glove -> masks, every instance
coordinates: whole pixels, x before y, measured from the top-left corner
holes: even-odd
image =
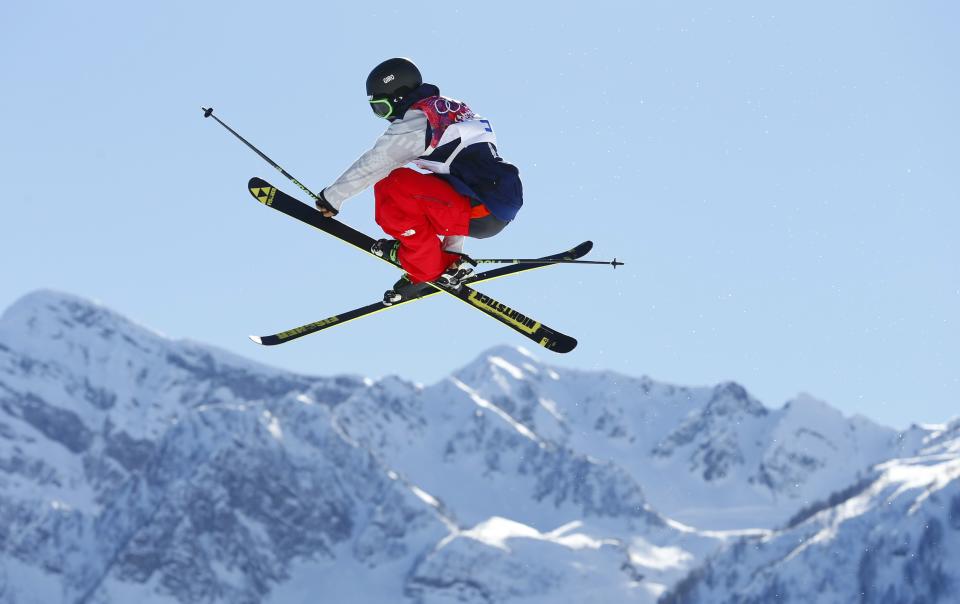
[[[340,212],[328,202],[324,196],[323,191],[321,191],[315,202],[317,209],[325,216],[323,217],[331,218],[337,215]]]

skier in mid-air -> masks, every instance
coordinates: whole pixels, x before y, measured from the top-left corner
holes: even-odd
[[[336,216],[345,200],[374,185],[376,223],[393,239],[379,239],[370,251],[399,263],[406,273],[384,296],[386,306],[422,294],[430,280],[455,289],[472,270],[472,262],[462,251],[464,237],[487,238],[497,234],[515,217],[522,204],[522,188],[518,169],[500,158],[492,126],[462,102],[442,95],[436,85],[424,83],[418,68],[407,58],[388,59],[373,69],[365,81],[368,100],[373,113],[392,122],[371,148],[363,154],[332,184],[321,191],[315,205],[327,218]],[[403,166],[411,163],[431,173],[425,174]]]

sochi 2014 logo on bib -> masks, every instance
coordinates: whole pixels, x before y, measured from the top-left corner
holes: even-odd
[[[442,97],[438,97],[434,102],[434,107],[437,112],[441,114],[448,113],[459,113],[464,106],[463,104],[455,100]]]

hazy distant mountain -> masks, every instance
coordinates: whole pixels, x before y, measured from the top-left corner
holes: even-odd
[[[805,395],[776,410],[765,408],[736,383],[689,389],[606,372],[574,371],[550,367],[518,348],[496,347],[436,385],[421,387],[398,378],[312,377],[271,369],[204,345],[165,338],[91,302],[52,292],[37,292],[15,303],[0,321],[0,603],[239,602],[651,602],[673,586],[669,599],[690,602],[769,594],[769,585],[788,586],[798,598],[820,576],[877,586],[876,593],[933,598],[937,589],[880,589],[894,572],[934,586],[953,581],[960,510],[947,496],[957,491],[955,431],[915,427],[902,435],[862,418],[848,418]],[[853,517],[901,562],[902,570],[884,556],[865,563],[833,564],[813,546],[828,548],[831,539],[853,540]],[[913,508],[938,519],[940,529],[917,528]],[[800,534],[807,535],[809,555],[790,554]],[[913,538],[903,555],[887,534]],[[919,497],[927,479],[939,481],[935,496]],[[899,511],[875,503],[894,492]],[[861,499],[875,502],[867,511],[846,509]]]

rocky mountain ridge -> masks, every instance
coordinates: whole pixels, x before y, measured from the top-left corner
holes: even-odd
[[[400,378],[312,377],[272,369],[203,345],[166,338],[91,302],[56,292],[36,292],[19,301],[0,317],[0,547],[0,602],[339,602],[564,602],[653,602],[707,560],[719,560],[741,538],[773,539],[779,526],[842,489],[873,479],[879,463],[928,451],[939,432],[918,426],[902,434],[860,418],[845,418],[827,405],[802,395],[779,410],[767,409],[735,382],[691,389],[604,372],[551,368],[520,348],[497,347],[436,385],[418,386]]]

